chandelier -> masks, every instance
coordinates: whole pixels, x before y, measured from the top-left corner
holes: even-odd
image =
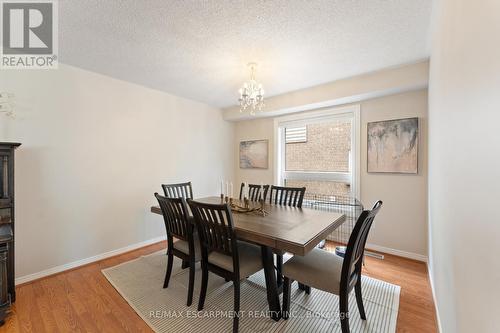
[[[239,97],[240,112],[245,111],[248,107],[251,115],[255,115],[255,111],[257,110],[261,111],[264,106],[264,90],[262,84],[258,83],[255,79],[255,72],[257,65],[256,63],[249,63],[248,66],[250,70],[250,80],[244,83],[243,87],[239,89],[240,99]]]
[[[0,92],[0,113],[4,113],[7,116],[14,118],[13,103],[14,94],[4,92]]]

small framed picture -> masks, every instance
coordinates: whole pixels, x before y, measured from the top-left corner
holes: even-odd
[[[248,141],[240,141],[239,151],[240,167],[242,169],[268,169],[268,140],[252,140]]]

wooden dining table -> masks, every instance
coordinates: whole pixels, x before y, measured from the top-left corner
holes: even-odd
[[[265,216],[257,212],[244,213],[234,212],[233,217],[234,229],[238,239],[260,245],[262,250],[262,257],[270,314],[273,319],[280,320],[279,292],[280,288],[277,282],[283,277],[275,275],[273,254],[286,252],[296,255],[304,256],[336,229],[346,220],[343,214],[307,208],[273,205],[266,203],[262,207],[266,213]],[[222,202],[221,197],[205,197],[205,198],[194,199],[199,202],[217,204]],[[159,206],[151,206],[151,213],[162,214]],[[235,200],[235,204],[242,205],[244,203]]]

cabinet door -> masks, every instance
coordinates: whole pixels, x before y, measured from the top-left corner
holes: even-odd
[[[9,188],[10,184],[9,179],[9,162],[10,154],[4,151],[0,151],[0,225],[6,223],[11,223],[11,206],[12,202],[9,193]]]
[[[0,149],[0,205],[2,205],[6,199],[9,199],[9,170],[9,164],[10,155],[8,152],[2,151]]]

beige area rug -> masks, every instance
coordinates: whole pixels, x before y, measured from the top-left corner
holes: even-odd
[[[201,276],[201,268],[197,266],[193,305],[186,307],[188,277],[189,269],[181,270],[181,260],[175,259],[170,283],[167,289],[162,288],[167,259],[164,250],[106,269],[102,271],[108,280],[145,322],[156,332],[206,332],[213,333],[230,332],[232,328],[233,290],[231,282],[226,283],[223,279],[210,273],[204,311],[198,312],[197,307]],[[338,297],[313,288],[310,295],[298,291],[296,282],[292,284],[291,309],[292,318],[276,322],[269,318],[264,276],[263,271],[259,271],[241,284],[241,303],[240,332],[341,332],[338,316]],[[399,305],[400,287],[386,282],[363,276],[363,299],[367,317],[366,322],[360,319],[353,291],[349,298],[350,322],[351,332],[395,332]]]

